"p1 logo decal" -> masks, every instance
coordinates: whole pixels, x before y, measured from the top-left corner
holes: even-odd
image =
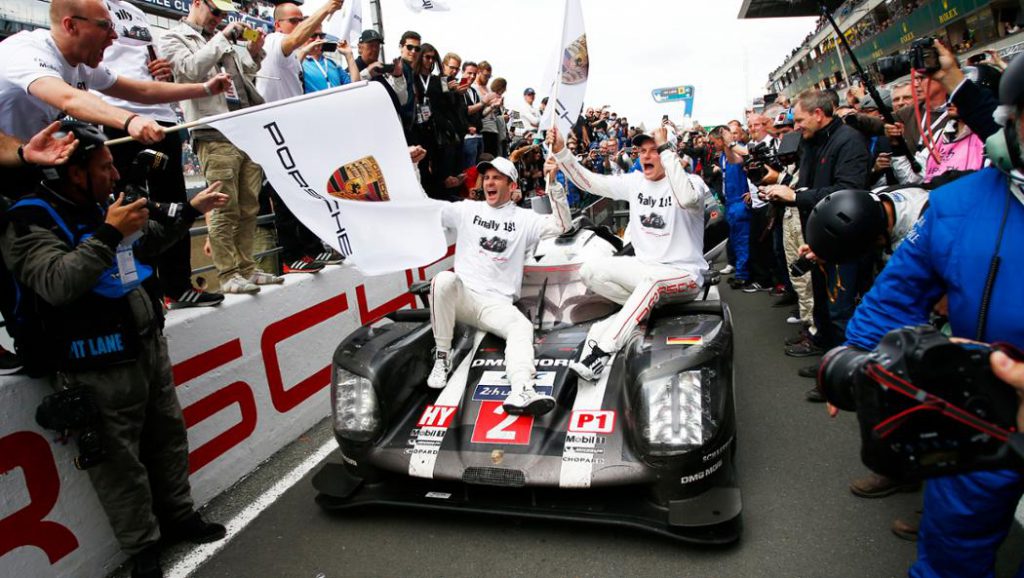
[[[616,418],[615,411],[607,410],[577,410],[572,413],[568,430],[575,433],[611,434],[614,430]]]

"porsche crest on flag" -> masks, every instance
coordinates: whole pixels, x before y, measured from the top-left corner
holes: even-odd
[[[556,115],[558,128],[562,135],[568,135],[579,116],[583,106],[590,66],[585,27],[579,0],[566,0],[562,37],[559,47],[558,71],[549,93],[555,101],[555,106],[548,106],[540,122],[541,129],[548,129],[553,123],[552,114]]]
[[[361,82],[205,119],[209,127],[216,128],[261,166],[269,182],[294,215],[316,235],[340,252],[366,275],[376,275],[424,266],[442,257],[448,249],[440,218],[442,203],[428,199],[417,181],[398,117],[384,88],[377,82]]]

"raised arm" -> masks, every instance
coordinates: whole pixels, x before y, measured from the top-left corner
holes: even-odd
[[[545,176],[548,183],[547,192],[552,210],[552,214],[545,216],[542,225],[540,236],[543,239],[560,235],[569,231],[572,226],[572,219],[570,210],[567,203],[565,188],[555,180],[555,174],[557,170],[557,164],[554,157],[549,156],[544,165]]]
[[[694,187],[681,163],[679,156],[671,148],[660,152],[660,157],[670,184],[673,196],[680,207],[686,209],[703,208],[703,198],[700,192]],[[659,147],[667,143],[667,132],[664,126],[653,131],[652,136]]]
[[[112,97],[131,102],[136,102],[142,104],[157,104],[174,102],[212,96],[226,90],[230,83],[229,76],[224,73],[220,73],[203,83],[182,84],[133,79],[123,76],[119,76],[116,82],[102,92]]]
[[[552,127],[548,132],[548,143],[559,166],[568,178],[579,188],[592,194],[617,200],[627,200],[630,191],[624,176],[600,175],[586,170],[576,159],[566,147],[563,139],[556,127]]]
[[[30,85],[28,90],[31,95],[79,120],[127,131],[135,139],[148,144],[162,140],[164,133],[155,120],[135,114],[108,104],[90,92],[74,88],[59,78],[47,76],[36,80]]]

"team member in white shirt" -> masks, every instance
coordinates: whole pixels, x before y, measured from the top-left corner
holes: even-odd
[[[274,10],[274,31],[265,38],[264,48],[266,52],[256,79],[256,88],[267,102],[303,95],[303,87],[299,77],[302,67],[300,50],[320,28],[324,20],[342,7],[344,0],[328,0],[311,16],[307,18],[302,13],[298,5],[288,2],[278,4]]]
[[[556,129],[549,132],[555,157],[561,169],[576,186],[593,194],[630,203],[629,229],[636,256],[609,257],[585,263],[581,269],[582,280],[592,291],[622,305],[620,312],[592,326],[579,361],[569,366],[586,380],[595,380],[600,376],[611,354],[619,350],[635,327],[648,316],[655,303],[664,298],[679,302],[693,300],[698,293],[708,266],[703,254],[704,197],[690,181],[678,156],[668,143],[666,127],[653,130],[653,136],[639,135],[633,139],[633,146],[638,147],[642,171],[617,176],[599,175],[586,170],[566,148],[563,138]]]
[[[105,51],[117,36],[114,22],[103,0],[53,0],[50,6],[51,29],[21,32],[0,43],[0,130],[25,141],[64,114],[80,120],[123,130],[144,143],[158,142],[165,134],[153,118],[110,105],[86,90],[92,89],[114,98],[142,104],[157,104],[210,96],[224,91],[228,86],[227,76],[217,75],[204,83],[176,84],[123,77],[101,64]]]
[[[541,215],[516,206],[510,199],[517,187],[518,173],[511,161],[500,157],[488,162],[479,163],[478,170],[483,178],[485,202],[465,201],[446,205],[442,213],[443,226],[457,233],[454,272],[441,272],[433,278],[430,298],[432,327],[436,343],[435,364],[428,378],[428,387],[444,388],[450,368],[450,350],[456,320],[506,339],[505,364],[511,391],[503,406],[506,413],[541,415],[551,410],[556,402],[552,397],[535,392],[533,381],[535,373],[532,324],[513,304],[520,294],[525,260],[539,240],[560,235],[571,228],[571,218],[563,188],[555,182],[549,187],[553,214]],[[555,165],[549,161],[545,168],[550,181]]]

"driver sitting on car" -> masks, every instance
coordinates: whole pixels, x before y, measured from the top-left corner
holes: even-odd
[[[638,149],[642,171],[614,176],[596,174],[585,169],[565,147],[563,137],[555,130],[550,131],[549,140],[559,165],[571,181],[582,190],[614,200],[629,202],[629,229],[635,256],[619,256],[605,257],[584,263],[580,271],[581,279],[590,290],[623,306],[619,313],[592,325],[580,358],[569,366],[582,378],[591,381],[598,379],[612,354],[621,348],[634,328],[647,317],[655,304],[662,297],[677,302],[692,301],[697,295],[708,267],[703,255],[704,197],[693,185],[667,139],[667,129],[662,127],[653,131],[652,135],[641,134],[633,138],[632,145]]]
[[[469,201],[447,204],[442,211],[442,224],[457,233],[454,272],[444,271],[433,277],[430,294],[431,322],[436,344],[433,368],[428,378],[428,387],[445,388],[451,367],[451,346],[456,320],[506,339],[506,374],[512,390],[502,405],[506,413],[541,415],[554,408],[554,397],[538,393],[534,387],[533,324],[512,304],[520,295],[525,260],[539,240],[564,234],[571,228],[571,217],[563,188],[552,180],[555,164],[551,158],[545,165],[553,212],[549,215],[541,215],[516,206],[510,199],[517,188],[518,172],[511,161],[501,157],[476,165],[482,179],[485,202]]]

